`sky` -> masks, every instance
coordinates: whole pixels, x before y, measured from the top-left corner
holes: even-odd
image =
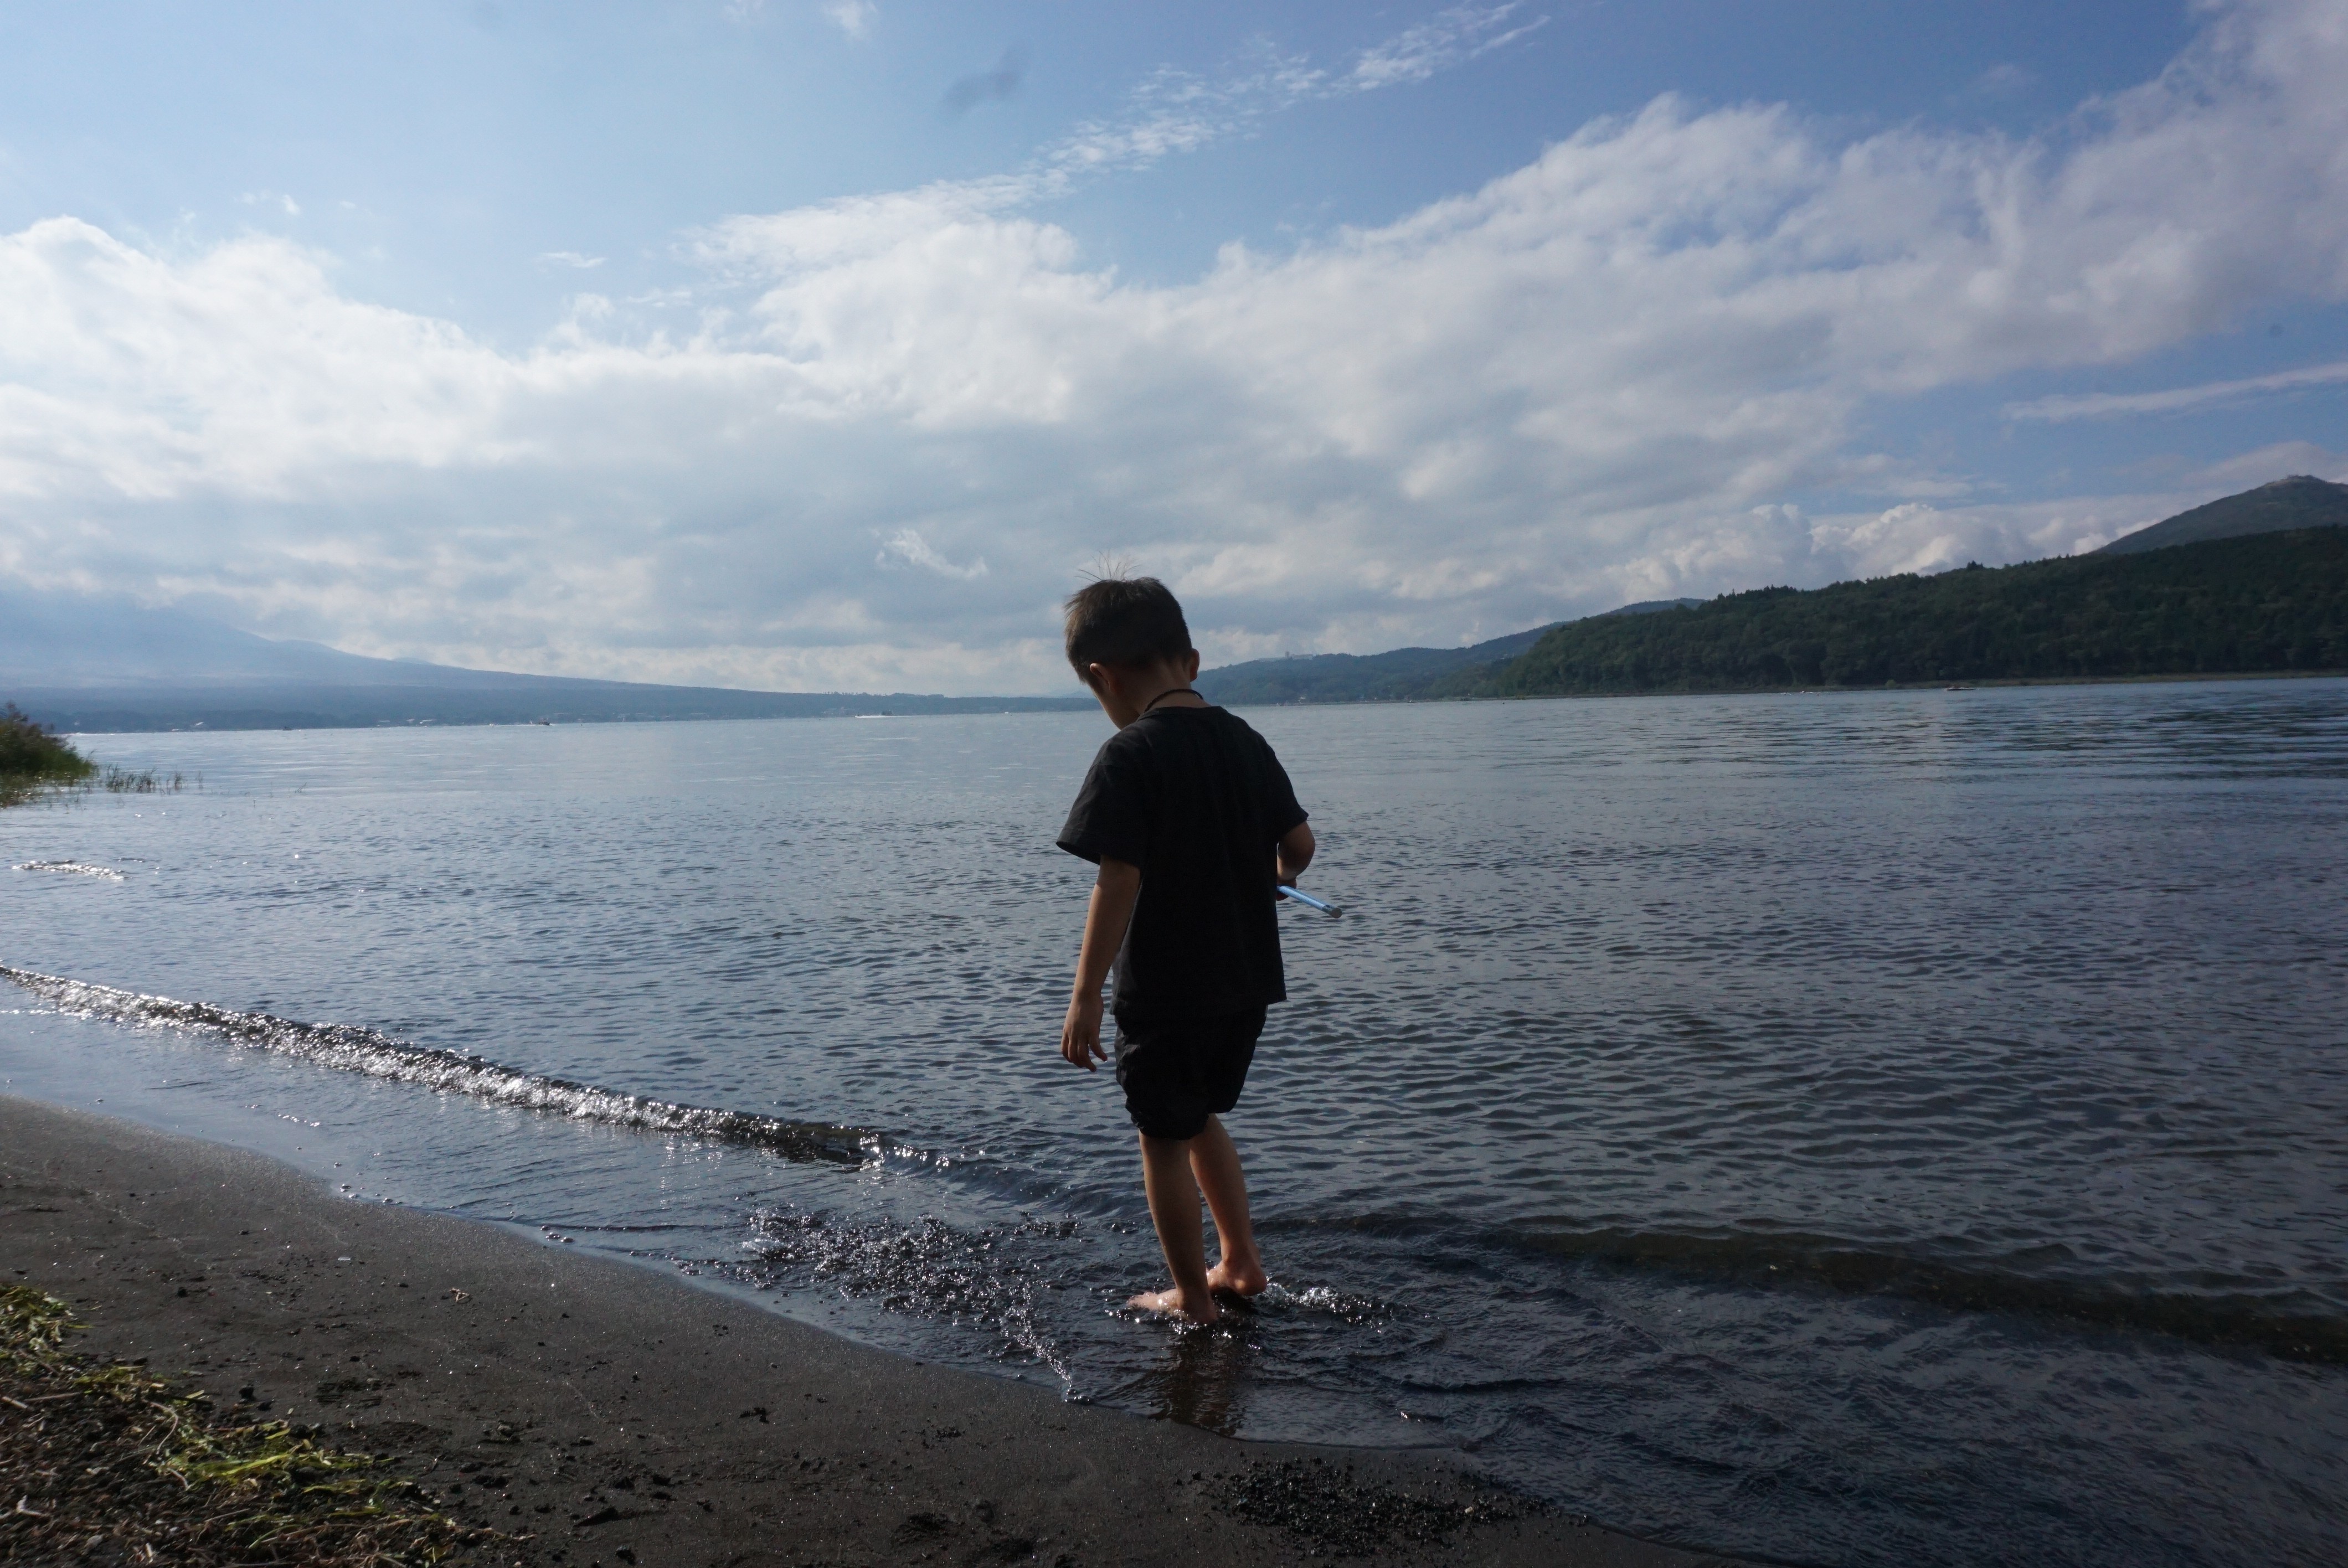
[[[2293,473],[2348,477],[2348,1],[1525,0],[1493,5],[790,0],[0,5],[0,583],[185,608],[262,634],[484,668],[788,690],[1066,692],[1056,604],[1093,571],[1146,569],[1175,588],[1206,661],[1472,641],[1631,601],[2073,554],[2204,500]]]

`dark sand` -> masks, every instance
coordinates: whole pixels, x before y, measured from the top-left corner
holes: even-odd
[[[959,1563],[1296,1563],[1377,1542],[1376,1563],[1689,1568],[1726,1561],[1638,1542],[1553,1512],[1459,1524],[1457,1505],[1479,1497],[1457,1469],[1431,1455],[1257,1444],[1063,1401],[1045,1389],[907,1361],[631,1265],[565,1252],[486,1225],[341,1198],[306,1175],[257,1155],[0,1095],[0,1283],[29,1283],[69,1302],[92,1327],[81,1348],[192,1378],[219,1404],[319,1427],[321,1440],[396,1456],[462,1520],[535,1538],[480,1553],[479,1562],[591,1565]],[[1274,1518],[1304,1520],[1303,1532],[1240,1517],[1266,1506]]]

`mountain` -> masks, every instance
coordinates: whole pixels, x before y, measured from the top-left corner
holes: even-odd
[[[1466,648],[1252,661],[1202,673],[1199,688],[1220,702],[1282,702],[1746,690],[1931,682],[2348,670],[2348,486],[2298,475],[2189,510],[2123,538],[2088,556],[1919,577],[1909,575],[1807,590],[1766,589],[1716,599],[1649,601]]]
[[[1771,588],[1717,599],[1652,600],[1468,646],[1255,661],[1201,672],[1198,688],[1215,702],[1238,705],[1597,692],[1756,690],[1788,686],[2348,669],[2348,486],[2298,475],[2184,512],[2083,557],[1798,590]],[[259,638],[183,611],[0,589],[0,697],[67,732],[724,718],[1089,709],[1090,698],[950,698],[929,694],[770,692],[527,675],[356,656],[318,643]]]
[[[1722,597],[1699,607],[1643,617],[1585,620],[1551,628],[1520,658],[1494,671],[1469,671],[1424,686],[1422,696],[1510,696],[1745,691],[1951,682],[2348,671],[2348,529],[2321,527],[2117,554],[2100,553],[1990,569],[1976,566],[1931,577],[1904,575],[1805,591],[1776,587]]]
[[[2331,483],[2311,476],[2293,476],[2196,507],[2113,541],[2096,553],[2108,555],[2132,554],[2170,547],[2315,527],[2348,527],[2348,485]]]
[[[1443,649],[1413,646],[1374,655],[1323,654],[1258,660],[1200,672],[1195,688],[1211,702],[1227,705],[1363,702],[1398,696],[1414,691],[1428,678],[1463,668],[1513,658],[1530,647],[1546,628],[1538,628],[1468,647]]]
[[[1253,661],[1200,672],[1196,688],[1211,702],[1230,705],[1355,702],[1406,699],[1418,693],[1431,679],[1499,663],[1526,652],[1550,627],[1540,627],[1465,647],[1445,649],[1412,647],[1373,655],[1323,654]],[[1700,604],[1701,600],[1647,600],[1603,612],[1604,617],[1637,615]]]
[[[41,723],[69,732],[338,727],[418,723],[491,723],[819,716],[1083,709],[1090,698],[951,698],[929,694],[785,693],[526,675],[354,655],[312,642],[263,639],[180,610],[148,609],[118,600],[65,598],[0,589],[0,692]]]
[[[44,595],[0,589],[0,685],[94,689],[278,682],[349,684],[417,684],[419,671],[434,669],[347,654],[313,642],[268,641],[178,610],[150,610],[120,600]]]

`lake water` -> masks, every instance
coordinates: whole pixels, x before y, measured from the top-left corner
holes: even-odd
[[[1282,913],[1290,983],[1231,1127],[1247,1158],[1274,1291],[1238,1332],[1184,1335],[1117,1310],[1160,1270],[1114,1083],[1066,1067],[1055,1050],[1090,871],[1050,844],[1105,722],[1066,714],[623,726],[98,737],[105,760],[202,775],[201,791],[11,810],[0,817],[0,860],[96,867],[0,871],[0,1008],[1,1087],[269,1151],[378,1198],[528,1227],[549,1244],[627,1254],[869,1341],[1240,1435],[1450,1447],[1498,1479],[1642,1534],[1804,1563],[2247,1564],[2348,1562],[2348,682],[2317,682],[1259,711],[1324,845],[1307,883],[1350,914]],[[542,1083],[536,1074],[736,1114],[713,1122]],[[268,1016],[179,1014],[94,986]]]

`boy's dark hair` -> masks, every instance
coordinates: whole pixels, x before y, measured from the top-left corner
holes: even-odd
[[[1066,653],[1078,678],[1089,683],[1088,668],[1092,663],[1139,667],[1164,659],[1179,659],[1192,651],[1191,639],[1179,601],[1159,579],[1145,578],[1096,579],[1066,600]]]

